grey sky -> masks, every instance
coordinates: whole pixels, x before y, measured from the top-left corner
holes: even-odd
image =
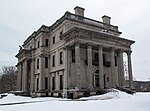
[[[137,41],[132,47],[132,51],[133,71],[134,77],[138,80],[148,80],[150,77],[150,48],[150,33],[149,29],[150,25],[150,0],[0,0],[0,67],[4,65],[8,66],[9,65],[16,65],[17,61],[15,57],[19,49],[18,45],[22,45],[23,41],[35,30],[36,30],[43,24],[50,26],[58,19],[67,11],[74,13],[74,6],[80,6],[85,8],[85,16],[97,20],[101,20],[102,15],[107,15],[111,17],[111,23],[114,25],[118,25],[119,29],[122,33],[121,37],[123,37]]]

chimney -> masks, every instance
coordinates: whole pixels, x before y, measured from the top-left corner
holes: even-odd
[[[75,11],[75,15],[83,16],[84,18],[84,11],[85,9],[81,7],[76,6],[74,9]]]
[[[104,15],[103,17],[102,15],[103,23],[110,24],[111,24],[110,21],[111,17]]]

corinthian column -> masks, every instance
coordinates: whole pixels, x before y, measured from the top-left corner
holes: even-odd
[[[44,71],[44,56],[42,54],[40,57],[40,68],[39,66],[40,70],[39,81],[39,89],[40,91],[44,90],[44,80],[45,76]]]
[[[112,47],[111,50],[111,86],[115,86],[116,84],[115,77],[116,79],[115,75],[116,77],[115,72],[115,66],[114,53],[114,47]]]
[[[26,93],[27,89],[27,60],[25,60],[23,64],[23,68],[24,66],[23,71],[23,91],[25,91]]]
[[[100,88],[104,88],[104,82],[103,78],[104,74],[103,69],[103,46],[101,44],[99,47],[99,70],[100,84]]]
[[[123,52],[120,48],[119,53],[119,84],[122,88],[124,85],[124,72],[123,59]]]
[[[128,60],[128,67],[129,81],[129,87],[132,88],[133,86],[133,82],[132,69],[131,56],[132,51],[131,50],[127,52]]]
[[[88,72],[87,72],[88,74],[87,77],[88,75],[87,79],[88,77],[87,84],[90,89],[91,87],[92,89],[93,84],[92,83],[92,46],[89,44],[87,44],[87,57],[88,61],[87,59],[88,63]]]
[[[80,80],[81,82],[80,77],[80,72],[81,68],[80,63],[80,44],[76,43],[78,44],[75,44],[75,57],[76,71],[76,87],[79,88],[80,86]]]
[[[63,78],[64,76],[63,83],[63,97],[66,98],[68,97],[67,94],[68,78],[69,74],[68,73],[68,67],[69,69],[68,61],[69,57],[68,56],[68,47],[65,47],[64,50],[64,54],[63,58],[64,56],[64,61],[65,69],[63,73]]]

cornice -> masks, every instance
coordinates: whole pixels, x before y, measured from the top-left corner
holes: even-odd
[[[80,39],[93,40],[95,39],[106,42],[107,43],[109,41],[117,44],[121,46],[129,47],[134,43],[136,42],[131,40],[130,40],[119,37],[117,37],[111,34],[105,32],[104,34],[104,32],[100,32],[92,31],[90,30],[77,27],[75,27],[71,29],[67,32],[65,33],[61,36],[61,39],[63,39],[67,42],[73,39],[80,38]]]

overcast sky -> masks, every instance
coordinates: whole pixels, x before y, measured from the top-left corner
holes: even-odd
[[[43,24],[50,26],[58,19],[67,11],[74,13],[74,6],[80,6],[85,8],[85,16],[93,19],[102,21],[101,18],[103,15],[107,15],[111,17],[111,24],[119,26],[119,29],[122,33],[121,37],[137,41],[132,47],[132,59],[133,71],[134,77],[138,80],[150,80],[150,30],[150,0],[0,0],[0,67],[4,65],[6,66],[15,65],[17,64],[17,60],[14,56],[18,53],[19,47],[17,46],[22,45],[23,41]]]

